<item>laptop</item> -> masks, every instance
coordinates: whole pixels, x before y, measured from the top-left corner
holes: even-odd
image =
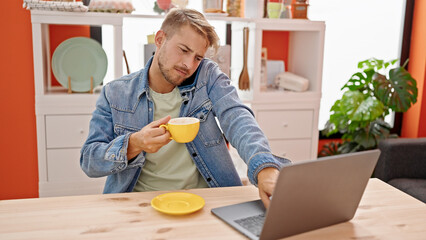
[[[261,200],[257,200],[228,206],[211,209],[212,213],[251,239],[258,239],[265,240],[282,238],[347,221],[353,218],[369,179],[371,176],[380,154],[380,150],[372,150],[321,158],[315,160],[295,163],[281,169],[271,201],[269,209],[266,211]]]

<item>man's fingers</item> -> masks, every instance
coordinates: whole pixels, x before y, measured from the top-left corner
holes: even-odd
[[[146,126],[141,130],[142,131],[145,138],[151,138],[151,142],[154,138],[160,137],[154,141],[156,142],[157,143],[165,142],[169,137],[170,139],[170,134],[165,128],[159,127],[160,125],[165,124],[169,121],[171,117],[167,116],[163,118],[152,122]]]
[[[275,186],[279,173],[279,172],[276,168],[268,167],[269,168],[265,168],[258,173],[258,182],[259,194],[262,201],[265,207],[268,208],[270,203],[270,199],[269,198],[273,193]]]
[[[152,130],[155,131],[155,135],[152,135],[152,142],[155,143],[163,143],[163,144],[167,142],[168,143],[170,139],[171,136],[170,133],[161,128],[157,128],[157,129]]]
[[[171,141],[170,136],[171,135],[167,132],[168,133],[159,136],[153,137],[152,136],[149,140],[149,143],[145,145],[144,150],[145,151],[151,153],[157,152],[159,149],[165,145],[166,145]]]
[[[149,124],[148,125],[155,128],[156,127],[158,127],[163,124],[167,124],[168,122],[171,118],[170,116],[166,116],[166,117],[160,119],[152,122]]]
[[[268,209],[270,203],[270,199],[269,197],[264,191],[260,190],[259,189],[259,194],[262,201],[266,209]]]
[[[166,130],[167,129],[160,127],[162,128],[158,127],[157,128],[153,128],[149,129],[149,134],[151,137],[155,137],[162,136],[166,134],[170,135],[169,134]],[[171,136],[167,136],[167,138],[169,137]]]

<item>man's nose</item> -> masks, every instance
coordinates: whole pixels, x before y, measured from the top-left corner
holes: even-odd
[[[192,69],[193,65],[194,67],[195,61],[195,60],[193,56],[189,55],[190,56],[185,56],[183,59],[183,64],[188,70],[191,69]]]

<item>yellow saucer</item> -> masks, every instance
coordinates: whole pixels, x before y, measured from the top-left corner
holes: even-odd
[[[200,210],[205,205],[205,201],[202,197],[195,194],[183,192],[170,192],[172,193],[167,193],[159,195],[155,197],[151,200],[151,206],[158,211],[168,214],[175,215],[182,215],[191,213]]]

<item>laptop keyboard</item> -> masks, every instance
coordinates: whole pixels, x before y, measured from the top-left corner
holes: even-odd
[[[262,229],[265,218],[265,214],[263,212],[263,214],[252,216],[249,217],[236,220],[234,220],[235,222],[250,232],[259,237]]]

